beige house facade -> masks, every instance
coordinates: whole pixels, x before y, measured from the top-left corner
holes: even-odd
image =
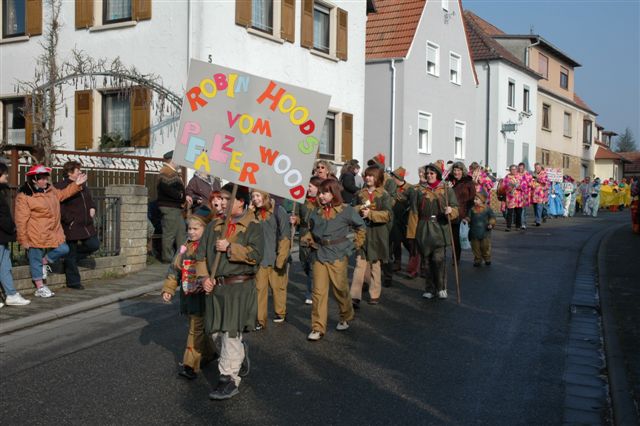
[[[597,115],[575,92],[575,69],[581,65],[539,35],[498,35],[493,37],[529,67],[543,77],[538,82],[537,113],[536,161],[546,167],[563,168],[563,173],[579,180],[594,173],[594,159],[597,148],[594,143],[595,121]]]

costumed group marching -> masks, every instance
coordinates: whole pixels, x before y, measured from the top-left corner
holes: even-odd
[[[179,375],[193,380],[205,364],[217,361],[220,379],[209,397],[214,400],[226,400],[238,394],[241,381],[250,371],[249,348],[243,334],[268,328],[270,288],[274,324],[287,321],[287,292],[292,243],[298,229],[299,261],[306,277],[304,303],[311,306],[308,341],[320,341],[328,331],[329,289],[338,304],[339,320],[334,329],[341,333],[348,330],[363,302],[375,306],[382,302],[383,288],[391,286],[394,273],[402,273],[409,278],[424,278],[424,299],[448,299],[446,251],[450,246],[455,272],[463,249],[472,249],[474,267],[491,266],[491,235],[498,213],[505,217],[506,231],[527,229],[527,212],[532,205],[534,226],[540,226],[549,217],[569,217],[579,209],[586,215],[597,216],[603,186],[613,185],[587,179],[577,185],[569,175],[553,183],[540,163],[529,173],[523,163],[510,166],[507,176],[497,180],[490,171],[473,162],[468,168],[461,162],[436,161],[417,170],[418,184],[407,183],[408,172],[402,167],[386,172],[382,153],[369,160],[363,172],[358,160],[348,160],[338,176],[333,162],[316,160],[304,202],[292,204],[261,190],[230,184],[222,186],[220,180],[197,172],[186,186],[172,157],[174,152],[167,152],[158,178],[157,202],[162,228],[162,260],[170,265],[161,293],[165,303],[180,293],[180,312],[188,316],[189,330]],[[7,167],[0,161],[0,276],[7,306],[29,304],[13,287],[9,242],[17,240],[26,251],[37,297],[49,298],[55,294],[44,284],[51,264],[63,258],[68,288],[83,289],[77,264],[100,247],[92,221],[96,212],[80,162],[68,162],[63,168],[65,179],[54,186],[49,183],[51,169],[38,164],[31,167],[15,199],[15,223],[11,214]],[[617,199],[624,208],[627,192],[638,191],[638,180],[616,184]],[[351,279],[347,276],[350,259],[356,263]],[[409,256],[402,272],[403,246]]]
[[[165,154],[166,165],[161,172],[158,190],[161,209],[169,207],[169,193],[175,195],[173,208],[188,205],[186,242],[181,245],[176,232],[167,234],[163,252],[178,242],[162,292],[162,297],[167,303],[180,292],[180,311],[189,317],[189,331],[179,375],[193,380],[204,365],[218,359],[219,381],[209,396],[213,400],[229,399],[238,394],[240,383],[250,372],[249,347],[243,337],[247,332],[263,330],[269,326],[269,288],[272,296],[272,323],[285,323],[287,316],[287,291],[291,249],[296,227],[299,232],[299,258],[306,277],[304,303],[311,306],[309,341],[320,341],[328,331],[329,289],[338,304],[339,319],[334,329],[341,333],[348,330],[363,302],[374,306],[381,302],[383,288],[391,285],[393,274],[400,271],[403,245],[410,253],[408,276],[425,276],[424,299],[447,298],[445,251],[454,238],[459,238],[461,223],[468,224],[468,233],[479,262],[491,263],[490,232],[496,219],[487,203],[489,197],[482,189],[476,193],[476,185],[486,184],[479,179],[473,180],[462,163],[454,163],[448,182],[443,179],[444,163],[430,164],[420,169],[420,184],[411,185],[405,181],[406,170],[401,167],[390,173],[385,171],[385,156],[379,155],[369,160],[362,174],[357,160],[348,160],[338,178],[333,163],[318,159],[309,183],[305,201],[287,209],[287,202],[261,190],[230,184],[215,188],[196,205],[182,183],[170,153]],[[355,267],[351,281],[348,275],[349,260],[355,254]],[[172,222],[163,214],[163,225]],[[457,230],[454,237],[452,223]]]

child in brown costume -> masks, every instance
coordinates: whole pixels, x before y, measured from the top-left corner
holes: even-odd
[[[178,287],[180,291],[180,312],[189,316],[189,331],[181,369],[178,375],[191,379],[195,379],[202,363],[213,360],[215,351],[211,337],[205,334],[203,317],[205,312],[205,295],[200,282],[196,278],[195,263],[195,254],[200,240],[209,221],[208,209],[205,215],[193,214],[188,221],[187,240],[184,245],[180,246],[176,255],[170,267],[162,289],[162,299],[169,304]]]
[[[483,259],[488,267],[491,263],[491,230],[495,226],[496,218],[492,209],[486,205],[486,200],[487,196],[484,192],[480,192],[475,195],[474,201],[474,205],[468,212],[468,220],[470,225],[469,238],[471,244],[474,257],[474,266],[479,267]]]

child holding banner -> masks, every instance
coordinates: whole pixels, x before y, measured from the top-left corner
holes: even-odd
[[[233,184],[227,184],[221,188],[222,195],[229,198],[232,204],[230,221],[224,230],[225,220],[216,220],[207,226],[196,252],[196,277],[201,280],[203,288],[207,294],[205,304],[205,331],[212,334],[213,341],[220,340],[220,357],[218,361],[219,381],[209,398],[215,400],[229,399],[239,393],[238,389],[241,379],[241,369],[244,362],[248,371],[248,348],[243,339],[243,330],[254,330],[257,309],[256,302],[255,272],[263,257],[264,241],[261,230],[252,213],[248,211],[249,199],[249,191],[244,187],[238,187],[235,198],[231,200]],[[220,261],[214,272],[217,257]]]
[[[266,327],[268,312],[268,287],[272,289],[275,315],[273,320],[275,324],[285,322],[286,314],[286,304],[288,279],[286,267],[289,257],[291,243],[290,236],[290,226],[288,216],[284,208],[273,201],[267,193],[253,188],[251,192],[251,198],[256,220],[261,224],[264,241],[264,254],[256,275],[256,286],[258,301],[257,322],[256,329],[260,330]]]
[[[313,304],[311,320],[312,324],[312,331],[307,337],[309,341],[319,341],[326,332],[328,312],[328,295],[330,286],[339,305],[340,313],[340,321],[336,327],[336,331],[346,331],[349,327],[349,323],[355,316],[349,291],[348,272],[348,258],[352,254],[354,247],[358,250],[362,248],[366,234],[364,222],[353,207],[344,204],[341,195],[341,186],[337,180],[327,179],[320,184],[318,199],[321,206],[313,210],[308,218],[309,230],[302,238],[313,250]],[[353,243],[347,236],[352,229],[355,229],[355,238]]]

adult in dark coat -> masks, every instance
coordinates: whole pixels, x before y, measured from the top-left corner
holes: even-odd
[[[88,188],[86,184],[81,191],[73,196],[61,202],[61,221],[69,251],[64,260],[66,280],[67,287],[74,289],[84,289],[78,268],[77,262],[86,258],[99,249],[100,243],[93,221],[96,211],[96,207]],[[82,172],[82,165],[77,161],[68,161],[63,166],[64,180],[53,185],[60,191],[75,182]]]
[[[191,196],[186,195],[185,186],[181,176],[177,169],[177,165],[173,161],[173,150],[164,154],[163,158],[165,162],[159,173],[157,188],[157,204],[161,212],[162,220],[162,261],[168,263],[172,261],[175,252],[175,248],[179,247],[186,239],[186,226],[183,215],[183,207],[192,205],[192,200]]]
[[[341,192],[342,197],[345,204],[352,204],[354,197],[360,189],[356,183],[356,176],[360,169],[358,161],[354,159],[347,161],[341,170],[341,174],[339,179],[343,189]]]
[[[452,184],[458,203],[458,209],[459,213],[458,218],[452,220],[453,241],[453,245],[456,255],[456,259],[460,260],[461,253],[460,238],[460,229],[461,221],[467,216],[467,212],[473,207],[474,199],[476,193],[475,184],[472,177],[467,174],[467,170],[463,162],[455,162],[451,167],[446,180]]]

